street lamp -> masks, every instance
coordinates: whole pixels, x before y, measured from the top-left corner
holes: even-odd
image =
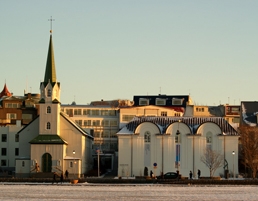
[[[75,166],[75,150],[73,150],[73,166]],[[75,177],[75,170],[74,172],[74,179]]]
[[[180,162],[180,145],[177,144],[176,147],[176,155],[177,169],[178,178],[179,178],[179,174]],[[178,122],[178,128],[176,133],[177,143],[180,143],[180,139],[179,135],[181,134],[179,130],[179,126],[180,120]]]
[[[233,158],[233,177],[235,180],[235,175],[234,164],[234,160],[235,152],[234,151],[232,152]]]

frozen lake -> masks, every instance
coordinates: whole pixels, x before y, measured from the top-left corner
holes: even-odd
[[[79,184],[74,185],[66,184],[22,184],[0,183],[0,200],[43,200],[85,200],[89,201],[94,200],[94,201],[103,200],[121,201],[126,200],[144,200],[149,201],[153,200],[158,201],[162,200],[194,201],[218,200],[219,201],[258,201],[258,186],[185,186],[163,185],[156,184],[150,185],[107,185]]]

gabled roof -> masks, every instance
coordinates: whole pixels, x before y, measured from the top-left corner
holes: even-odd
[[[6,82],[4,86],[4,87],[1,93],[0,94],[0,98],[2,98],[4,96],[8,96],[9,97],[13,95],[9,92],[9,91],[6,85]]]

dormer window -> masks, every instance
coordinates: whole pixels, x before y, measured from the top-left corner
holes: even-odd
[[[47,108],[47,113],[51,113],[51,107],[49,105]]]
[[[48,89],[47,96],[50,97],[51,97],[51,89]]]
[[[182,105],[184,100],[184,98],[181,99],[177,98],[172,98],[172,105]]]
[[[166,105],[166,99],[156,98],[156,105]]]
[[[149,99],[144,98],[140,98],[139,103],[139,105],[149,105]]]

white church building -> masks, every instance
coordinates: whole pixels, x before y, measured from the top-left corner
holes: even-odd
[[[16,176],[31,176],[40,172],[46,173],[57,172],[61,173],[67,171],[72,175],[77,177],[89,171],[92,167],[92,147],[93,137],[82,129],[70,119],[65,113],[61,112],[60,105],[61,107],[60,98],[60,83],[57,82],[53,48],[52,37],[52,32],[50,32],[50,38],[47,61],[46,65],[44,81],[40,83],[40,93],[41,97],[40,102],[40,109],[39,116],[21,130],[18,132],[19,136],[19,146],[20,150],[19,157],[16,158]]]
[[[239,135],[227,121],[220,117],[136,117],[131,121],[117,133],[119,146],[118,149],[118,176],[124,177],[133,176],[144,176],[144,168],[148,167],[148,172],[153,171],[154,175],[158,176],[164,173],[178,171],[184,177],[188,177],[191,170],[193,173],[193,177],[197,178],[197,170],[201,169],[201,176],[208,177],[210,176],[209,168],[200,160],[204,154],[206,147],[210,148],[223,156],[222,166],[216,170],[213,176],[223,176],[226,169],[230,175],[238,175],[238,141]]]

